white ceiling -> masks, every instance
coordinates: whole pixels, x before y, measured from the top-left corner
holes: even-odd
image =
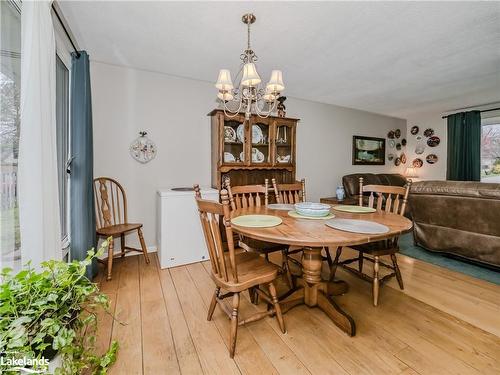
[[[246,44],[246,30],[240,19],[242,14],[249,11],[258,16],[252,31],[252,45],[259,58],[258,68],[263,79],[268,80],[271,69],[282,69],[286,87],[285,95],[405,118],[422,111],[445,111],[500,101],[500,2],[250,2],[107,2],[63,1],[60,6],[80,46],[88,51],[93,60],[208,81],[215,81],[219,68],[237,69],[240,55]]]

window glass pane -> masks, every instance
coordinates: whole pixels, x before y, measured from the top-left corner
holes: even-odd
[[[69,132],[69,72],[60,58],[56,55],[56,115],[57,137],[58,178],[60,200],[60,210],[61,228],[62,240],[67,239],[68,235],[68,175],[66,172],[67,167],[66,164],[68,158]]]
[[[482,125],[481,164],[481,168],[482,172],[481,177],[481,182],[489,182],[500,183],[500,118],[497,124]]]
[[[1,251],[0,268],[7,267],[19,269],[21,260],[20,253],[20,239],[17,198],[17,174],[20,119],[20,94],[21,48],[21,24],[19,8],[10,1],[0,1],[0,8],[0,130],[0,157],[1,161],[0,188],[1,197],[0,218],[0,247]]]

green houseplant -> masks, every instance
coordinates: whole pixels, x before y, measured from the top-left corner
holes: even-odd
[[[97,313],[102,309],[109,314],[109,301],[107,296],[99,292],[98,286],[85,277],[85,270],[95,257],[101,256],[108,245],[106,240],[97,252],[90,250],[85,260],[69,262],[52,260],[42,263],[41,270],[37,271],[28,264],[25,269],[14,275],[11,269],[3,269],[1,275],[0,296],[0,374],[19,374],[19,368],[26,368],[35,373],[48,373],[48,361],[57,356],[61,359],[59,367],[53,372],[57,374],[105,374],[108,368],[115,362],[118,345],[114,340],[107,352],[102,355],[95,354],[95,335],[97,323]]]

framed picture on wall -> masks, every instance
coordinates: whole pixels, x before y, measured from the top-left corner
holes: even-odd
[[[352,157],[352,165],[385,165],[385,139],[383,138],[368,137],[362,136],[353,136]]]

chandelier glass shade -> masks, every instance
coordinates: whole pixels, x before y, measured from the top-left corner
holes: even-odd
[[[234,87],[229,69],[221,69],[215,86],[218,90],[217,96],[223,107],[225,114],[229,117],[235,117],[239,112],[244,112],[246,119],[249,119],[251,114],[254,113],[263,118],[268,117],[271,113],[275,111],[278,103],[277,99],[285,87],[283,81],[282,72],[279,70],[273,70],[269,81],[264,87],[255,63],[259,60],[257,56],[251,48],[250,43],[250,25],[255,22],[256,18],[253,14],[245,14],[242,18],[243,23],[247,24],[247,47],[240,56],[241,62],[240,68],[235,78],[239,83],[237,87]]]

